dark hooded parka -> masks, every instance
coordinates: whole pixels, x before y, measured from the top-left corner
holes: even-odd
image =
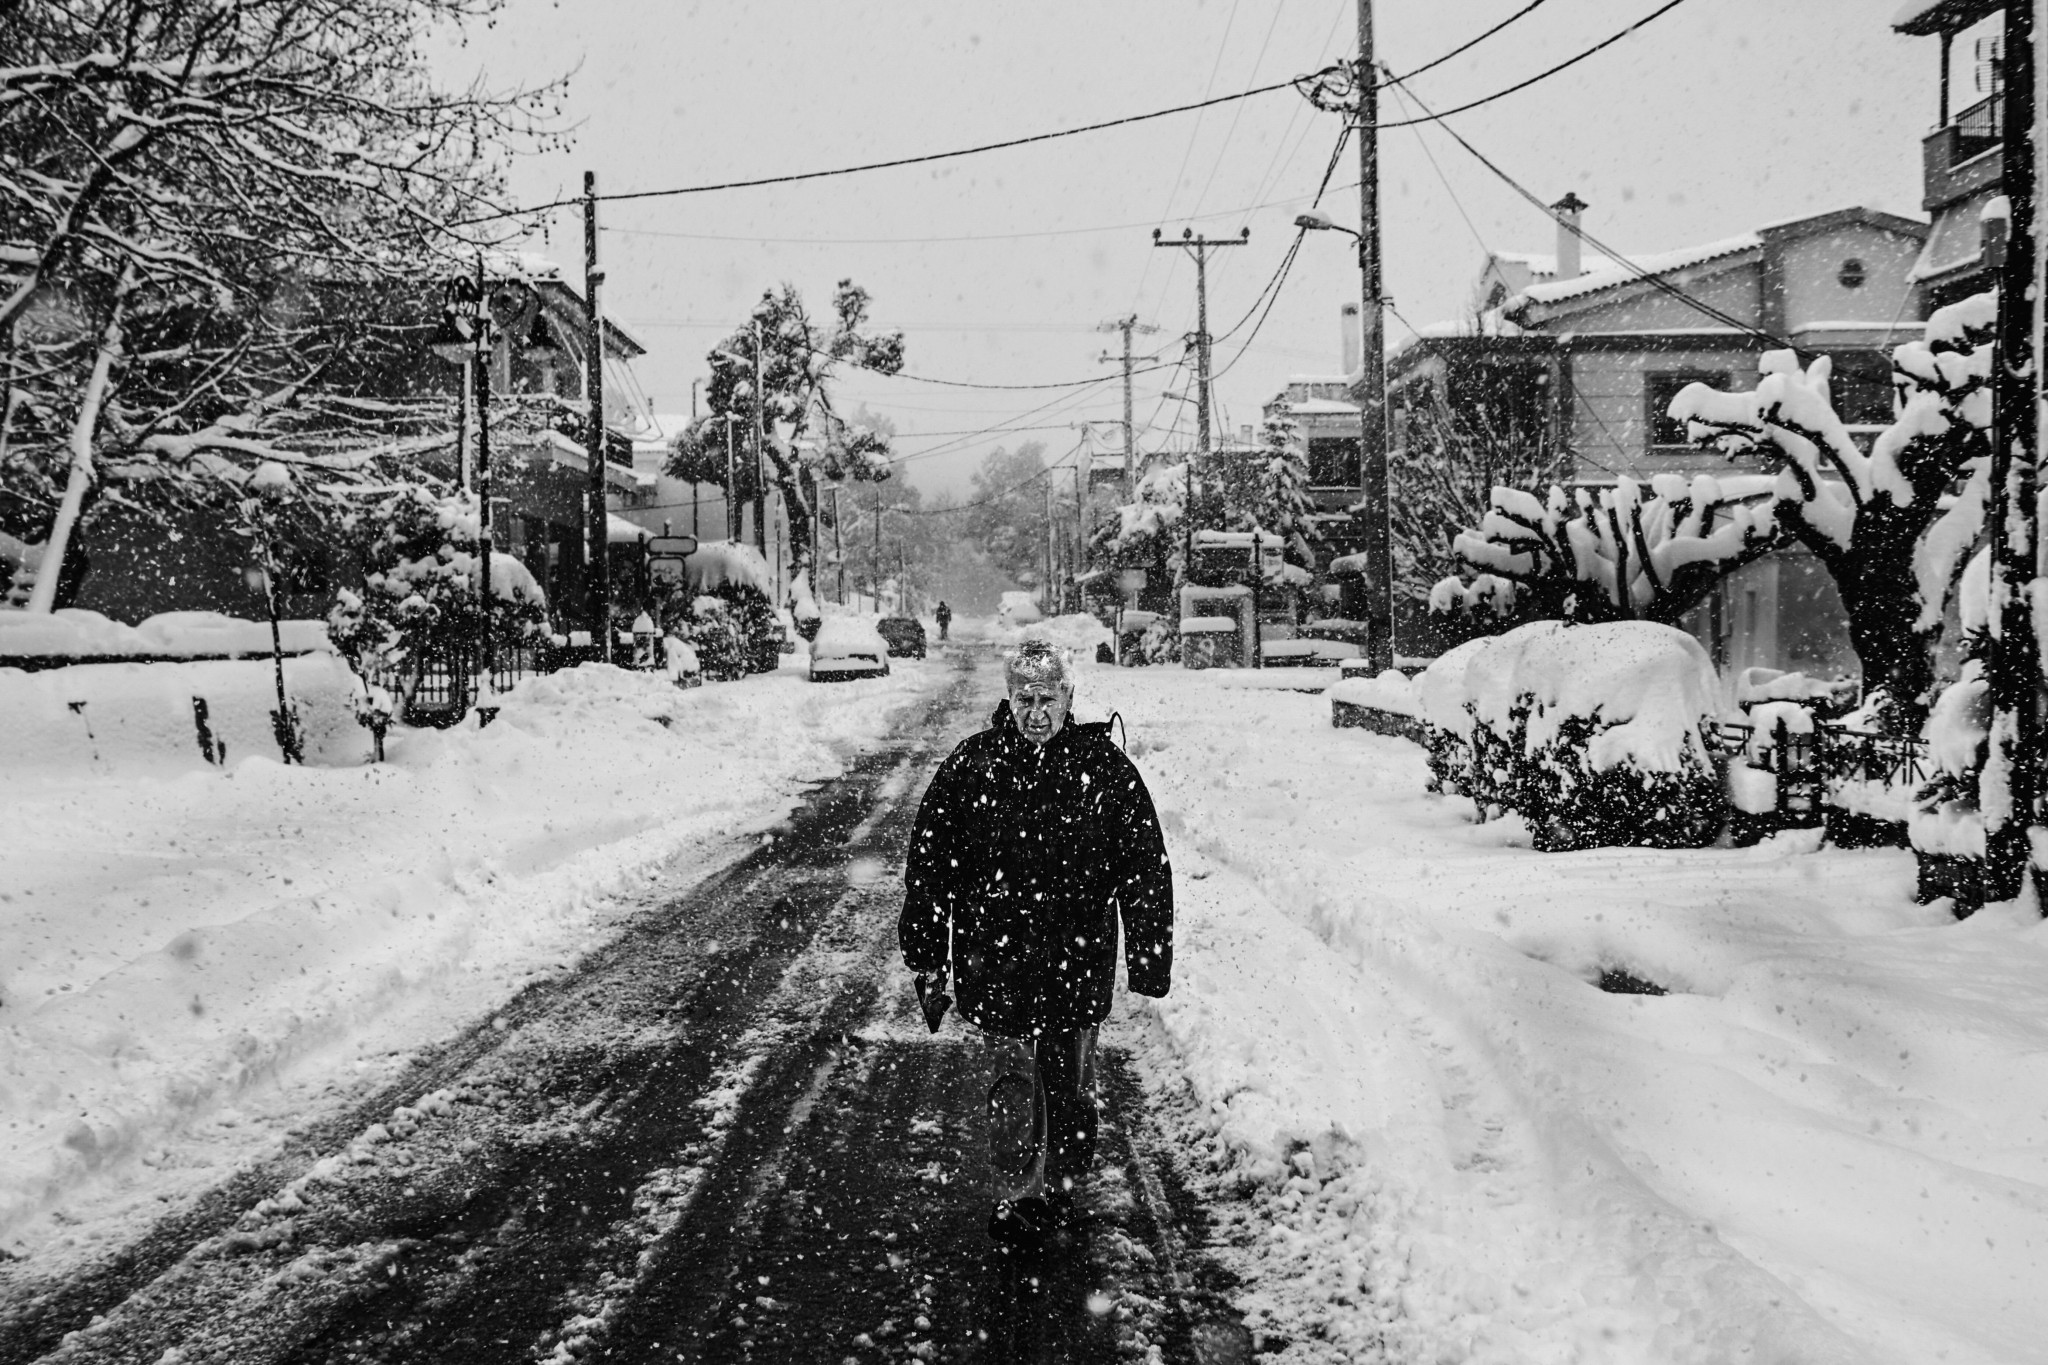
[[[1139,994],[1164,997],[1170,985],[1173,919],[1171,870],[1151,798],[1137,770],[1110,736],[1110,723],[1066,723],[1041,747],[1017,732],[1007,699],[997,706],[989,728],[966,739],[940,767],[921,804],[911,842],[898,936],[906,963],[915,972],[939,971],[950,960],[962,1015],[989,1032],[1016,1037],[1089,1028],[1108,1016],[1113,990],[1120,917],[1128,983]]]

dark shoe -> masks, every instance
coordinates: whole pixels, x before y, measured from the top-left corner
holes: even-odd
[[[1023,1199],[998,1201],[991,1214],[988,1226],[989,1236],[999,1246],[1015,1251],[1032,1251],[1042,1247],[1054,1221],[1051,1209],[1046,1198],[1028,1197]]]

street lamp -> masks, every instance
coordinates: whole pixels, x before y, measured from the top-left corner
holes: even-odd
[[[480,515],[478,592],[480,616],[478,658],[480,669],[476,692],[479,703],[494,673],[492,630],[495,596],[492,570],[491,475],[488,430],[488,406],[490,398],[489,356],[493,344],[491,320],[480,258],[475,279],[455,276],[445,284],[441,322],[428,345],[437,357],[451,364],[467,364],[473,384],[476,419],[476,476]]]

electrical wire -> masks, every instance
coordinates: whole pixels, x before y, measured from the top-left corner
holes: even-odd
[[[1389,77],[1378,84],[1380,88],[1407,80],[1424,73],[1458,56],[1514,23],[1544,4],[1547,0],[1533,0],[1527,5],[1465,43],[1398,77]]]
[[[1079,452],[1085,442],[1077,441],[1076,445],[1058,459],[1027,478],[972,503],[928,509],[896,507],[881,509],[911,516],[933,516],[954,514],[992,505],[1068,466],[1068,462]]]
[[[957,381],[913,374],[903,371],[886,371],[848,358],[832,357],[830,353],[814,347],[806,347],[813,354],[839,360],[853,368],[879,375],[946,387],[977,390],[1022,391],[1086,388],[1104,382],[1103,376],[1080,380],[1024,384],[979,383],[967,381]],[[1163,365],[1154,365],[1132,370],[1133,375],[1153,372],[1167,367]]]
[[[992,142],[971,147],[822,170],[699,185],[596,195],[596,202],[620,202],[680,196],[802,182],[960,158],[1114,128],[1199,110],[1296,87],[1303,78],[1298,77],[1256,88],[1186,104],[1067,129]],[[448,227],[459,227],[579,205],[588,201],[582,195],[518,209],[453,221]]]
[[[1668,0],[1660,8],[1592,47],[1525,80],[1481,98],[1420,119],[1378,124],[1380,130],[1409,126],[1418,123],[1435,121],[1488,104],[1530,87],[1583,61],[1637,31],[1685,1],[1681,0]],[[1402,79],[1388,76],[1380,84],[1400,84]]]
[[[1580,239],[1642,282],[1729,328],[1781,349],[1798,349],[1790,342],[1743,320],[1693,295],[1663,278],[1662,274],[1637,265],[1590,233],[1582,229],[1574,229]],[[1558,221],[1548,204],[1479,151],[1471,142],[1437,115],[1432,115],[1431,120],[1500,180],[1554,223]],[[1428,104],[1411,90],[1407,94],[1427,111]]]
[[[1439,180],[1443,185],[1456,210],[1485,256],[1490,259],[1494,253],[1476,226],[1429,146],[1420,127],[1413,127],[1413,135]],[[1397,82],[1390,85],[1393,95],[1406,111],[1410,106]]]

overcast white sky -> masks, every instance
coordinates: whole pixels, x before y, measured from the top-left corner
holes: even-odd
[[[705,352],[765,288],[788,279],[822,310],[835,280],[850,276],[873,291],[878,322],[907,331],[907,373],[976,383],[1041,383],[1113,375],[1096,324],[1132,312],[1164,329],[1151,343],[1175,358],[1194,321],[1193,269],[1181,253],[1153,249],[1150,228],[1228,236],[1249,225],[1250,245],[1220,252],[1210,278],[1212,333],[1237,324],[1281,259],[1339,133],[1339,121],[1284,91],[1206,111],[949,162],[794,185],[604,205],[608,311],[650,346],[637,368],[659,411],[687,413]],[[954,148],[1134,114],[1283,80],[1354,50],[1356,0],[1099,0],[648,3],[644,0],[510,0],[499,23],[444,59],[452,79],[483,69],[493,84],[534,82],[576,67],[568,98],[574,149],[520,161],[512,188],[520,203],[569,196],[593,168],[602,192],[637,191],[811,170]],[[1451,120],[1478,148],[1548,201],[1574,190],[1591,204],[1585,227],[1624,251],[1647,252],[1730,235],[1772,220],[1859,203],[1919,217],[1919,140],[1936,115],[1935,43],[1891,34],[1896,0],[1692,0],[1558,77]],[[1460,314],[1485,246],[1550,251],[1554,228],[1438,130],[1382,132],[1386,277],[1400,317],[1419,326]],[[896,421],[905,474],[929,492],[959,491],[988,448],[1037,437],[1056,459],[1079,441],[1078,421],[1120,417],[1120,387],[1029,393],[968,390],[853,374],[841,392]],[[1249,324],[1216,348],[1218,400],[1230,425],[1248,424],[1290,374],[1338,369],[1338,304],[1359,294],[1348,238],[1312,234],[1256,340],[1239,355]],[[1652,12],[1662,0],[1549,0],[1501,34],[1415,81],[1424,98],[1444,109],[1515,84]],[[1424,63],[1521,7],[1527,0],[1381,0],[1378,53],[1399,73]],[[1137,412],[1148,448],[1192,431],[1193,407],[1160,398],[1165,373],[1140,378]],[[1356,155],[1348,148],[1323,205],[1345,224],[1357,223]],[[580,272],[581,228],[575,211],[560,211],[543,250]]]

